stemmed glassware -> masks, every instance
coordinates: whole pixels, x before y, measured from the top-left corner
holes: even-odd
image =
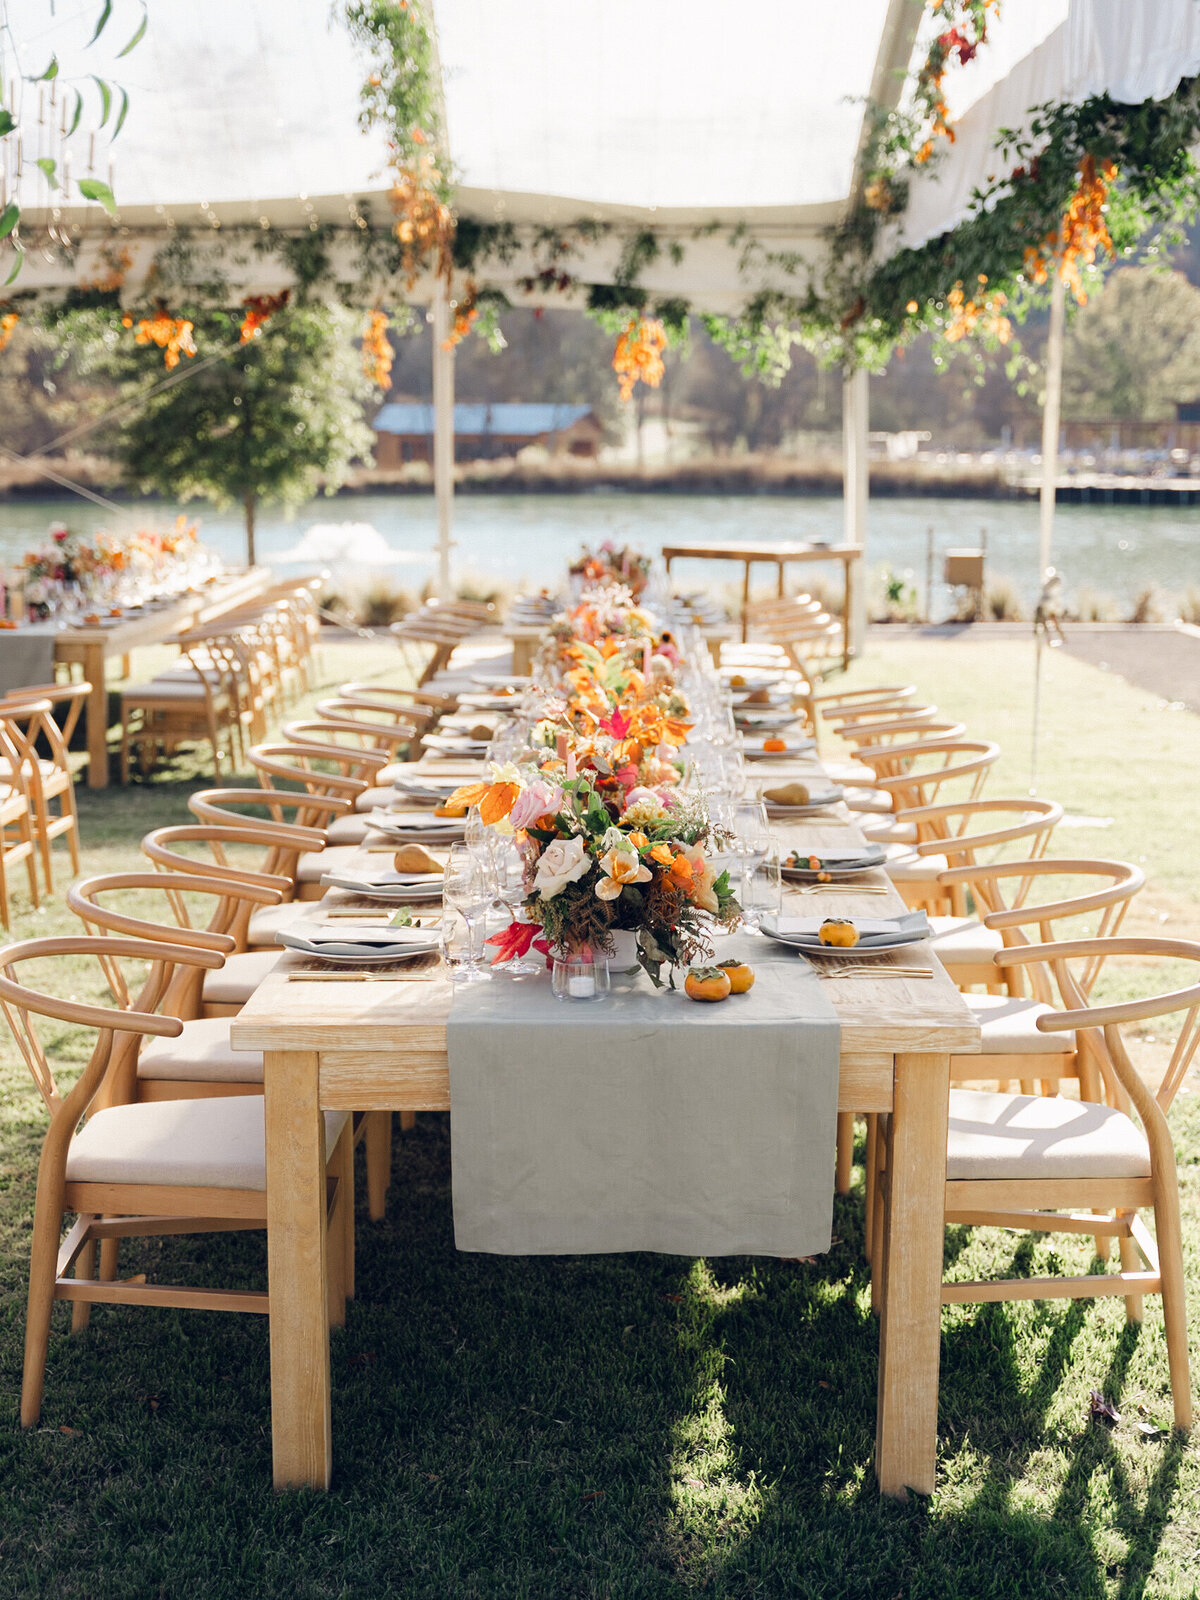
[[[454,975],[462,982],[490,981],[492,974],[479,966],[476,931],[483,923],[494,898],[492,875],[481,859],[465,844],[453,844],[448,852],[443,879],[443,901],[445,909],[460,916],[466,925],[468,937],[467,958]]]
[[[513,920],[524,921],[520,914],[526,895],[524,862],[518,849],[511,839],[500,839],[495,864],[498,900],[508,911]],[[532,976],[542,972],[542,964],[527,954],[513,957],[500,968],[515,976]]]

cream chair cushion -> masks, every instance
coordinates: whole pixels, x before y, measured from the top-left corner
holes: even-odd
[[[182,1034],[176,1038],[150,1038],[145,1041],[138,1059],[138,1077],[145,1080],[263,1083],[263,1056],[260,1050],[234,1050],[230,1043],[230,1017],[185,1020]]]
[[[1029,998],[967,993],[962,997],[981,1027],[983,1054],[1028,1054],[1061,1055],[1075,1050],[1075,1036],[1072,1030],[1041,1032],[1035,1024],[1039,1016],[1052,1013],[1052,1007]]]
[[[360,813],[369,812],[377,808],[388,808],[396,799],[396,791],[390,786],[373,786],[368,788],[355,798],[355,811]]]
[[[1057,1096],[1027,1096],[954,1089],[950,1094],[947,1179],[964,1180],[1145,1177],[1150,1173],[1149,1151],[1143,1134],[1128,1117],[1111,1107]]]
[[[846,805],[853,811],[875,817],[890,817],[892,813],[892,797],[885,792],[865,787],[847,787],[844,797]],[[826,766],[831,778],[839,782],[855,781],[835,777],[833,767]]]
[[[947,870],[948,862],[944,854],[919,855],[905,844],[893,842],[885,845],[885,856],[884,869],[895,883],[935,884],[941,874]],[[864,834],[869,840],[874,837],[871,828],[864,828]]]
[[[203,986],[203,1001],[213,1004],[244,1005],[280,959],[283,953],[282,949],[242,952],[228,957],[223,968],[205,972]]]
[[[279,905],[258,907],[251,913],[247,931],[247,942],[252,948],[279,950],[275,934],[282,929],[291,929],[295,923],[312,918],[315,904],[311,901],[305,902],[287,902]]]
[[[71,1142],[66,1161],[66,1181],[265,1190],[264,1100],[259,1095],[142,1102],[109,1108],[95,1113]],[[325,1112],[326,1160],[346,1124],[349,1113]]]
[[[299,857],[296,872],[296,884],[319,883],[325,874],[331,872],[343,872],[349,867],[358,847],[354,845],[327,846],[323,851],[304,852]]]
[[[369,826],[364,815],[357,813],[338,817],[330,821],[326,829],[327,848],[348,845],[357,845],[363,842],[369,830]],[[392,791],[386,791],[391,799],[395,797]]]
[[[933,931],[931,947],[945,965],[991,965],[993,955],[1004,947],[1000,932],[989,929],[976,919],[951,916],[934,916],[929,918]],[[1004,975],[998,967],[994,975],[998,982]]]
[[[898,822],[891,813],[878,818],[868,817],[860,824],[865,837],[877,842],[909,846],[914,845],[918,837],[915,824]]]

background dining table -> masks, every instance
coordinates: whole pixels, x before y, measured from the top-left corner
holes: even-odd
[[[264,1051],[272,1439],[275,1486],[330,1486],[333,1461],[330,1355],[326,1292],[326,1195],[322,1113],[327,1110],[451,1111],[446,1038],[454,985],[447,969],[352,978],[303,981],[313,962],[288,951],[231,1024],[233,1047]],[[834,959],[820,965],[841,1027],[838,1114],[891,1113],[889,1229],[884,1240],[886,1294],[881,1303],[875,1471],[880,1489],[891,1496],[933,1491],[935,1466],[950,1056],[979,1051],[980,1032],[957,988],[926,945],[852,962],[846,973]],[[898,915],[906,908],[881,867],[851,879],[856,890],[785,883],[784,911],[841,917]],[[816,854],[865,843],[851,813],[840,803],[819,816],[772,825],[784,849]],[[363,903],[344,891],[332,891],[312,907],[315,918]],[[563,1008],[563,1030],[587,1027],[590,1006]],[[751,781],[769,783],[795,762],[757,764]],[[412,771],[445,775],[448,764],[426,756]],[[753,1049],[754,1009],[744,1011],[747,1049]],[[359,867],[369,872],[381,859],[363,846]],[[885,975],[891,968],[920,969],[922,976]]]

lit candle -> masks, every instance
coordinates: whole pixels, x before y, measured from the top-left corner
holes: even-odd
[[[566,759],[566,778],[571,781],[577,777],[577,761],[576,754],[573,750],[568,752]]]
[[[581,973],[572,975],[568,979],[568,991],[571,998],[593,998],[596,992],[595,977],[591,974]]]

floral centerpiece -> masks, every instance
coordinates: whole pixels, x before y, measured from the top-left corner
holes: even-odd
[[[37,614],[47,613],[57,585],[86,602],[110,603],[123,582],[150,582],[161,588],[185,584],[192,564],[199,549],[196,525],[180,515],[173,528],[165,532],[143,529],[128,535],[117,535],[102,529],[87,535],[60,523],[51,525],[47,544],[27,553],[22,564],[26,602]]]
[[[450,805],[478,805],[483,822],[516,838],[525,864],[525,923],[515,922],[498,939],[501,961],[526,952],[539,938],[561,957],[612,954],[615,930],[635,932],[639,962],[659,988],[661,968],[688,964],[712,954],[711,927],[735,928],[741,915],[726,872],[710,856],[723,842],[698,799],[666,789],[640,786],[604,792],[592,772],[569,774],[555,757],[543,767],[508,764],[494,768],[491,780],[462,786],[451,799]]]
[[[581,578],[591,585],[611,581],[624,585],[636,599],[643,593],[649,582],[651,562],[649,557],[627,546],[618,547],[611,541],[604,541],[594,553],[586,546],[569,570],[572,577]]]

